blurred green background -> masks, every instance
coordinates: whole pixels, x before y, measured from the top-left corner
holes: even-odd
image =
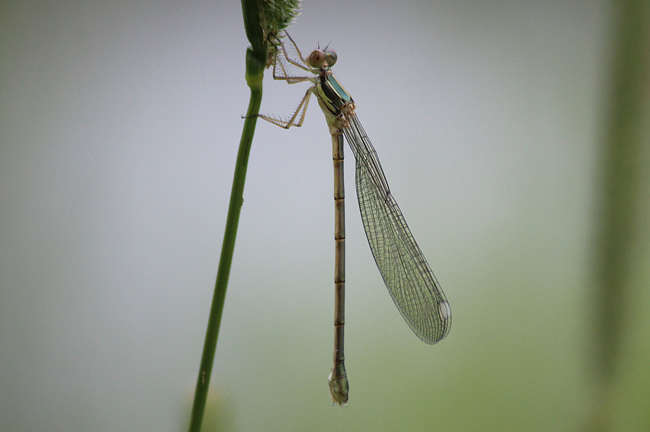
[[[334,72],[357,102],[357,113],[377,149],[393,192],[450,301],[454,322],[450,335],[434,348],[420,342],[409,330],[390,299],[368,249],[353,192],[353,157],[348,151],[347,304],[346,355],[351,388],[348,408],[332,408],[326,380],[331,366],[333,330],[333,220],[331,146],[324,118],[313,103],[302,128],[286,131],[260,121],[251,152],[245,198],[213,374],[213,397],[204,425],[232,431],[343,430],[374,431],[580,431],[594,410],[593,305],[602,152],[615,22],[610,4],[604,1],[306,1],[291,34],[304,52],[329,44],[340,56]],[[187,426],[220,250],[236,152],[249,94],[244,78],[246,40],[239,1],[4,2],[0,14],[0,431],[183,431]],[[629,331],[622,343],[627,362],[621,365],[612,403],[617,430],[648,430],[648,359],[647,289],[629,297]],[[274,82],[267,71],[262,112],[281,115],[291,113],[308,87]],[[632,279],[640,288],[648,285],[650,205],[642,200]]]

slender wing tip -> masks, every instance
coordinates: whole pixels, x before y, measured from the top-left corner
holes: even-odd
[[[414,333],[424,342],[431,345],[438,343],[447,336],[450,330],[452,319],[451,310],[448,302],[445,300],[437,303],[436,311],[432,311],[432,319],[428,322],[433,322],[433,325],[422,326],[418,326],[406,319],[407,323]]]

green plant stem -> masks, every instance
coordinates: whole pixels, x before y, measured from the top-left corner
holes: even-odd
[[[251,45],[246,52],[246,81],[251,91],[248,108],[238,152],[224,236],[212,303],[197,382],[189,429],[190,432],[200,432],[205,409],[212,370],[233,255],[239,219],[243,202],[243,195],[249,155],[262,98],[262,87],[264,72],[268,62],[269,44],[265,37],[269,34],[275,34],[288,26],[298,14],[299,0],[262,1],[258,0],[241,0],[244,25],[247,37]]]
[[[639,200],[638,181],[641,168],[639,164],[642,138],[644,102],[648,80],[647,56],[650,49],[647,26],[648,1],[626,1],[618,3],[618,30],[613,65],[613,78],[603,165],[602,202],[600,227],[598,275],[598,296],[599,312],[597,316],[598,333],[598,369],[603,380],[609,380],[614,371],[618,356],[629,280],[632,246],[636,237],[635,232]]]
[[[266,46],[262,40],[262,33],[259,23],[259,7],[258,0],[242,0],[242,6],[247,34],[252,45],[246,51],[246,81],[251,90],[248,108],[238,152],[224,236],[212,303],[197,382],[189,429],[190,432],[200,432],[205,409],[225,298],[234,250],[239,219],[243,202],[243,194],[250,151],[262,97],[262,88],[263,76],[267,58]]]
[[[199,432],[201,427],[209,386],[227,288],[233,255],[239,219],[243,202],[243,194],[248,160],[257,118],[250,116],[259,113],[262,96],[262,87],[251,91],[251,96],[240,144],[237,158],[226,225],[212,303],[197,383],[189,432]]]
[[[638,181],[640,170],[639,162],[642,143],[643,118],[642,114],[648,79],[647,56],[650,49],[647,27],[647,11],[650,7],[647,1],[621,1],[618,5],[619,18],[616,50],[613,65],[614,70],[603,165],[604,180],[602,184],[603,201],[601,215],[599,282],[599,311],[597,322],[599,327],[598,366],[603,379],[608,380],[614,371],[621,337],[627,288],[629,279],[632,248],[636,236],[635,232],[639,200]]]
[[[643,154],[645,121],[643,110],[647,108],[650,78],[648,55],[650,51],[650,2],[646,0],[624,0],[616,3],[617,21],[612,65],[613,69],[602,167],[601,200],[595,281],[596,312],[595,316],[596,344],[595,357],[597,394],[596,409],[587,429],[591,431],[610,431],[610,417],[615,409],[612,403],[612,390],[621,362],[621,347],[629,320],[630,303],[634,289],[633,274],[635,246],[639,238],[639,213],[643,196],[639,184],[643,167],[640,162]]]

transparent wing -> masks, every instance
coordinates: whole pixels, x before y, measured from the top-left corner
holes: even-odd
[[[447,335],[451,326],[451,311],[446,298],[437,280],[415,240],[397,203],[391,193],[376,152],[355,114],[347,116],[350,121],[350,127],[344,128],[343,131],[356,159],[356,189],[363,224],[372,253],[387,288],[401,314],[411,329],[420,339],[429,344],[435,344]]]

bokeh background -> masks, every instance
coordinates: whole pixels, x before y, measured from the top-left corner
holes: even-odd
[[[608,1],[332,1],[306,1],[291,33],[304,52],[329,44],[340,56],[334,72],[358,104],[357,112],[377,150],[394,194],[450,301],[454,320],[450,336],[434,347],[423,344],[410,331],[389,298],[368,248],[355,201],[352,154],[347,152],[348,220],[346,350],[351,389],[349,407],[332,409],[327,382],[333,341],[333,217],[331,147],[323,115],[313,102],[303,127],[287,131],[259,121],[251,153],[242,214],[213,373],[212,396],[204,425],[230,431],[345,430],[372,431],[578,431],[592,410],[591,307],[600,161],[614,22]],[[244,79],[246,40],[239,1],[4,1],[0,15],[0,431],[183,431],[187,426],[219,257],[235,159],[249,93]],[[263,113],[286,115],[294,109],[308,86],[273,81],[269,70],[264,85]]]

